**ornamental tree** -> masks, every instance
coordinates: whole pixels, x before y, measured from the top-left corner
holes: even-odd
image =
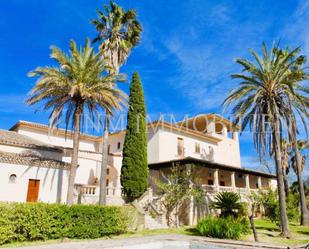
[[[121,182],[126,199],[130,202],[133,201],[139,197],[146,191],[148,184],[148,175],[147,152],[146,116],[146,111],[143,90],[139,75],[136,71],[133,76],[130,88],[129,107],[127,118],[127,125],[125,138],[123,152],[123,157],[121,173]]]

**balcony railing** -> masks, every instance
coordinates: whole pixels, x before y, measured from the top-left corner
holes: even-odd
[[[235,190],[236,189],[230,186],[219,186],[219,191],[222,192],[234,192]]]
[[[75,190],[78,195],[87,196],[99,196],[99,187],[98,187],[94,185],[74,184],[76,185],[74,186]],[[115,187],[111,187],[109,185],[106,189],[106,195],[111,197],[114,196],[121,195],[121,189]]]
[[[224,186],[206,185],[202,185],[203,189],[208,193],[212,193],[225,192],[236,192],[240,194],[248,194],[249,192],[247,188],[242,188],[236,187],[234,188],[230,186]],[[258,191],[258,189],[250,189],[250,191]]]

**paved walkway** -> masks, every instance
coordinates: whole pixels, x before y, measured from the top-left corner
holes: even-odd
[[[238,241],[212,239],[198,236],[194,236],[178,235],[170,234],[168,235],[159,235],[139,237],[135,237],[123,239],[111,239],[89,240],[82,241],[76,242],[66,242],[50,244],[39,245],[20,247],[18,248],[27,249],[101,249],[105,248],[122,249],[164,249],[162,248],[171,249],[190,249],[188,248],[205,249],[207,248],[212,249],[230,249],[234,248],[241,249],[250,249],[254,248],[267,249],[287,249],[284,247],[276,246],[258,243]],[[195,244],[199,244],[207,245],[207,247],[202,246],[198,246],[190,247],[191,243]]]

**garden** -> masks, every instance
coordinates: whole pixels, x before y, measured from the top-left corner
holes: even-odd
[[[43,104],[45,110],[51,110],[50,126],[55,126],[63,114],[67,128],[71,123],[74,130],[73,151],[68,188],[67,204],[21,203],[0,203],[0,245],[53,240],[57,241],[83,239],[110,238],[175,233],[208,237],[212,238],[263,242],[286,245],[296,245],[309,243],[309,214],[308,210],[309,194],[309,183],[304,183],[302,174],[306,165],[305,149],[308,149],[308,142],[299,138],[300,123],[306,127],[308,115],[308,88],[300,83],[309,78],[305,65],[306,59],[300,52],[300,48],[291,49],[281,49],[278,44],[269,49],[263,42],[261,58],[256,52],[251,51],[254,60],[240,59],[235,60],[242,68],[241,74],[231,74],[231,78],[241,80],[239,87],[230,92],[224,103],[227,108],[231,106],[235,125],[243,119],[242,129],[251,128],[255,147],[261,158],[267,156],[272,158],[278,182],[278,190],[263,190],[249,196],[245,203],[236,192],[219,192],[209,205],[212,215],[208,215],[200,219],[195,227],[182,227],[179,223],[179,209],[182,203],[191,198],[203,200],[205,191],[191,181],[192,176],[182,172],[174,174],[168,183],[164,182],[158,183],[164,203],[169,215],[174,215],[176,227],[160,230],[139,230],[139,213],[129,204],[141,196],[148,188],[148,178],[146,122],[146,110],[142,86],[138,72],[133,74],[129,97],[116,85],[127,80],[118,72],[129,56],[131,51],[140,41],[142,29],[135,10],[126,11],[121,7],[111,1],[110,7],[105,6],[106,14],[99,10],[99,18],[92,21],[96,29],[98,35],[93,42],[98,44],[99,51],[92,47],[89,38],[80,50],[74,41],[70,41],[70,51],[68,55],[56,47],[52,47],[51,57],[59,64],[56,68],[39,67],[30,73],[30,77],[38,77],[38,81],[32,90],[31,95],[27,101],[29,105]],[[78,149],[81,133],[83,112],[88,112],[94,119],[99,118],[100,111],[105,113],[105,120],[100,185],[100,200],[98,205],[73,205],[73,196],[76,170],[78,166]],[[124,143],[121,176],[124,198],[128,204],[122,207],[106,206],[106,176],[108,149],[109,120],[117,110],[127,106],[129,101],[127,131]],[[288,183],[288,175],[294,172],[297,179],[292,185]],[[138,126],[141,132],[135,132]]]

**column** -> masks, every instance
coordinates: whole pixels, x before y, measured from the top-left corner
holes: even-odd
[[[249,178],[249,174],[246,174],[245,177],[246,188],[249,192],[250,190],[250,185]]]
[[[120,177],[121,173],[121,168],[119,167],[115,167],[117,171],[116,180],[117,178],[115,188],[115,196],[120,197],[122,196],[122,192],[121,181]]]
[[[207,133],[214,134],[216,133],[215,128],[215,122],[212,120],[206,120],[208,121],[207,128]]]
[[[194,202],[193,197],[190,198],[189,209],[189,224],[190,226],[194,225]]]
[[[189,225],[193,225],[194,213],[194,201],[192,196],[191,195],[189,202],[190,200],[189,207]],[[192,175],[192,165],[190,164],[185,164],[187,173],[189,176]],[[192,184],[193,183],[189,184],[192,185]],[[191,185],[190,187],[192,187]]]
[[[224,137],[228,137],[228,133],[227,128],[224,124],[222,130],[222,134]]]
[[[231,187],[234,189],[236,189],[235,176],[235,172],[233,172],[235,171],[231,172]]]
[[[233,131],[233,141],[234,139],[237,143],[239,139],[238,136],[238,132],[237,131]]]
[[[258,189],[262,189],[262,181],[261,176],[258,176],[257,179]]]
[[[218,169],[215,169],[214,172],[214,188],[218,190],[219,188],[219,174]]]

